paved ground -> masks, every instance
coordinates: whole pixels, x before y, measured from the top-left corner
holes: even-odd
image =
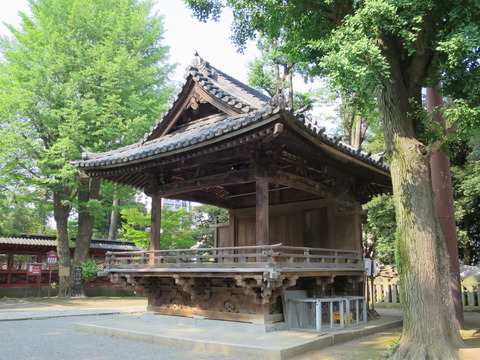
[[[17,360],[139,360],[167,360],[206,359],[250,360],[262,358],[257,356],[237,355],[223,355],[204,351],[192,350],[160,344],[89,333],[75,330],[74,325],[79,322],[93,322],[107,320],[135,321],[141,311],[145,310],[147,300],[105,300],[79,299],[66,302],[45,303],[39,302],[33,303],[22,300],[0,300],[0,359]],[[351,359],[341,354],[352,353],[351,349],[362,339],[309,353],[291,358],[296,360],[311,359]],[[480,314],[466,314],[467,322],[480,328]],[[378,311],[388,315],[401,316],[401,311],[389,309]],[[332,354],[339,355],[331,358]]]
[[[56,317],[73,316],[99,315],[103,315],[127,313],[138,313],[146,310],[147,300],[143,299],[113,299],[91,298],[65,299],[66,300],[52,298],[43,302],[40,300],[27,301],[23,299],[0,299],[0,321],[31,319],[40,319]]]
[[[119,338],[111,336],[100,336],[85,332],[73,330],[76,322],[93,322],[104,319],[137,319],[138,312],[146,310],[146,300],[104,300],[86,299],[70,300],[66,302],[61,301],[53,303],[31,302],[23,300],[7,300],[0,300],[0,360],[137,360],[176,360],[207,359],[218,360],[225,359],[224,355],[189,350],[165,345]],[[242,356],[237,357],[231,356],[228,360],[252,360],[253,358]]]
[[[62,317],[23,321],[10,321],[0,322],[0,358],[6,360],[120,360],[176,360],[207,359],[218,360],[225,359],[224,355],[205,353],[153,343],[144,342],[108,336],[102,336],[74,330],[74,324],[79,321],[79,317]],[[82,316],[81,321],[95,321],[100,316]],[[253,358],[243,357],[229,357],[229,360],[250,360]],[[130,317],[133,315],[104,315],[109,318]]]

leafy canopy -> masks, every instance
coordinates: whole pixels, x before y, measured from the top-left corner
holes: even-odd
[[[68,161],[81,157],[81,145],[96,152],[115,148],[138,139],[161,112],[172,91],[168,84],[167,77],[172,67],[166,63],[168,47],[161,45],[163,30],[162,17],[149,15],[152,5],[151,1],[115,0],[30,0],[31,17],[21,13],[22,21],[19,29],[8,26],[13,36],[1,38],[0,48],[3,58],[0,64],[0,140],[16,145],[4,160],[7,168],[16,164],[25,177],[30,176],[33,183],[50,186],[73,184],[77,171]]]
[[[230,7],[234,14],[232,39],[241,51],[249,40],[257,38],[261,34],[273,39],[282,36],[282,53],[295,54],[297,62],[308,64],[306,68],[311,76],[328,76],[328,81],[344,94],[355,94],[354,99],[358,106],[371,100],[371,94],[383,86],[382,81],[389,78],[395,81],[402,75],[407,86],[419,89],[423,86],[435,84],[441,79],[444,86],[444,92],[458,102],[463,112],[474,109],[469,119],[478,122],[480,71],[479,53],[480,49],[480,4],[477,0],[456,1],[406,0],[327,1],[313,0],[184,0],[200,20],[218,19],[223,8]],[[400,59],[402,68],[392,68],[392,62],[382,50],[383,41],[389,37],[397,39],[399,52],[391,55]]]

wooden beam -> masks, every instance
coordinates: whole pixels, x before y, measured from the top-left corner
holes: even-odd
[[[269,203],[268,180],[265,178],[261,178],[256,181],[256,245],[268,245],[269,241]]]
[[[290,187],[307,192],[326,198],[332,196],[332,189],[328,186],[310,179],[298,175],[294,175],[283,171],[277,171],[268,177],[268,180],[273,183]]]
[[[202,177],[195,178],[173,182],[159,187],[159,192],[162,196],[167,197],[190,191],[199,190],[217,186],[233,185],[253,181],[253,176],[249,170],[240,170],[236,171],[232,171],[224,174],[218,174]]]
[[[221,199],[217,197],[212,193],[205,191],[201,191],[199,192],[192,192],[184,193],[176,195],[168,196],[169,199],[176,199],[201,203],[215,206],[227,209],[232,209],[232,204],[231,200],[227,199],[228,200]]]
[[[151,196],[152,200],[151,222],[150,243],[150,250],[154,251],[155,250],[160,250],[161,236],[161,211],[162,197],[157,194]]]

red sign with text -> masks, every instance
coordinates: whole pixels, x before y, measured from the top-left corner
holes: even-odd
[[[42,265],[40,264],[29,264],[28,267],[28,275],[40,275],[41,273],[41,269]]]
[[[47,255],[47,266],[50,268],[54,267],[57,265],[58,259],[56,252],[52,250],[53,251],[48,252]]]

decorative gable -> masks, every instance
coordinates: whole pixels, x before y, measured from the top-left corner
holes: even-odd
[[[224,115],[235,116],[264,108],[269,100],[267,96],[235,79],[213,67],[196,53],[191,65],[186,68],[186,81],[171,108],[146,137],[146,142],[167,134],[191,122],[216,115]]]

